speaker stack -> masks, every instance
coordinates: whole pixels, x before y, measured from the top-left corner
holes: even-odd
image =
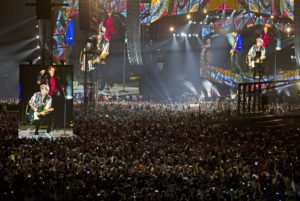
[[[300,2],[299,0],[295,0],[294,3],[294,15],[295,31],[295,54],[296,58],[297,66],[300,66]]]
[[[79,25],[81,30],[86,31],[90,30],[90,3],[89,1],[91,0],[79,0],[78,4],[79,10]]]
[[[141,65],[143,64],[141,50],[141,32],[140,17],[140,13],[139,0],[131,0],[127,2],[127,20],[126,25],[127,39],[127,43],[128,57],[130,65]]]

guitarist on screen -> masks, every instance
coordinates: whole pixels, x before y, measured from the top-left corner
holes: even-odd
[[[261,63],[266,59],[266,50],[263,46],[263,40],[261,38],[257,38],[256,40],[256,44],[252,45],[252,46],[249,51],[247,55],[247,62],[249,66],[249,67],[252,71],[254,69],[256,64]]]
[[[237,33],[237,31],[233,31],[232,34],[234,38],[234,43],[230,51],[231,57],[231,67],[232,67],[234,71],[238,72],[242,72],[242,69],[239,63],[240,62],[240,58],[242,50],[242,38],[241,34]]]
[[[97,38],[96,52],[96,57],[94,58],[92,63],[93,65],[98,64],[105,64],[104,60],[109,54],[109,41],[105,36],[106,29],[105,28],[103,24],[103,22],[100,22],[98,31],[99,31]]]
[[[29,102],[29,105],[31,109],[30,116],[31,120],[35,125],[35,135],[38,135],[39,133],[38,131],[41,124],[41,120],[45,120],[48,121],[47,133],[49,133],[51,132],[51,128],[49,125],[49,119],[47,114],[52,111],[53,111],[53,108],[51,108],[52,100],[52,98],[49,94],[48,96],[49,91],[49,87],[47,85],[43,84],[41,85],[40,86],[40,92],[38,92],[34,93]]]

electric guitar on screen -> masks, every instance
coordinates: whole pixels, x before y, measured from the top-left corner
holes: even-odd
[[[41,108],[39,108],[38,111],[35,112],[34,110],[30,109],[28,116],[29,116],[29,122],[32,123],[36,120],[39,120],[40,118],[40,116],[44,116],[54,111],[54,108],[45,109]]]
[[[263,63],[263,61],[266,59],[264,58],[259,57],[257,58],[258,57],[247,56],[246,58],[246,62],[248,65],[250,69],[251,69],[255,68],[256,64]]]
[[[81,71],[85,71],[86,65],[87,67],[87,71],[90,71],[95,69],[93,65],[93,61],[89,59],[88,58],[87,65],[86,64],[86,55],[85,53],[81,53],[83,54],[82,57],[82,61],[80,62],[81,66]]]
[[[98,64],[110,54],[107,52],[102,52],[100,55],[95,57],[92,62],[92,65]]]

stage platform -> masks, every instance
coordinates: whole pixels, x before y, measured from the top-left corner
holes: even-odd
[[[55,130],[49,134],[46,131],[46,129],[40,129],[39,131],[39,135],[35,135],[34,133],[34,129],[32,129],[28,128],[30,129],[25,129],[19,130],[18,138],[28,138],[35,139],[44,138],[55,139],[59,138],[74,137],[73,131],[69,129],[67,129],[64,131],[63,129]]]
[[[110,89],[105,89],[101,91],[98,88],[97,90],[97,94],[100,95],[118,96],[125,95],[139,95],[139,90],[138,83],[126,83],[125,91],[123,91],[123,85],[121,84],[114,84],[114,86],[109,88]],[[78,85],[77,84],[75,88],[74,86],[74,93],[77,94],[84,94],[84,88],[82,84]]]

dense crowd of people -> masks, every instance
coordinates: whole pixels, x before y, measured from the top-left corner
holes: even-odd
[[[89,200],[176,201],[196,201],[221,200],[225,201],[252,200],[282,201],[299,200],[300,168],[300,129],[296,127],[266,128],[247,126],[238,122],[232,122],[230,117],[220,119],[218,115],[218,109],[208,105],[206,109],[199,109],[193,110],[188,107],[181,106],[153,104],[140,102],[132,103],[124,103],[108,102],[97,105],[95,111],[84,114],[82,109],[77,106],[75,110],[74,132],[76,137],[53,139],[20,139],[12,137],[17,130],[17,122],[7,114],[0,114],[1,139],[0,144],[0,200]]]
[[[13,111],[18,111],[18,103],[17,99],[13,98],[9,98],[11,99],[0,99],[0,112]]]

